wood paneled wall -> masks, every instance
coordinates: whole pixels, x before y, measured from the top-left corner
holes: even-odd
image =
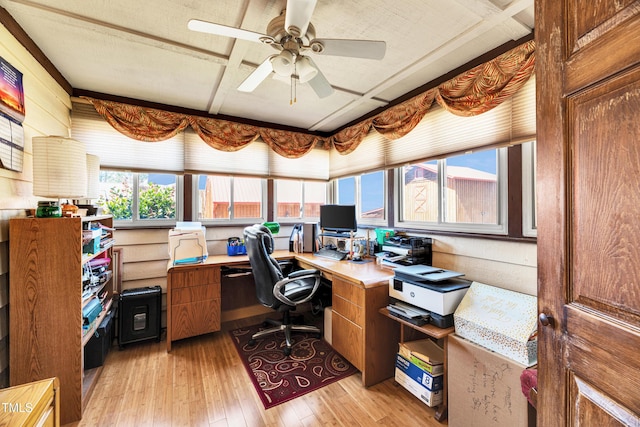
[[[0,168],[0,388],[9,386],[8,363],[8,315],[9,261],[8,257],[9,239],[9,219],[13,217],[25,216],[25,210],[36,208],[38,199],[32,195],[32,149],[31,140],[33,136],[50,135],[68,136],[70,127],[70,114],[71,102],[69,94],[62,88],[10,33],[4,26],[0,25],[0,56],[23,74],[26,116],[23,124],[25,145],[24,150],[24,163],[22,172],[15,172]]]
[[[433,265],[446,269],[465,273],[465,279],[470,280],[535,296],[537,292],[537,252],[535,243],[496,240],[449,236],[435,236],[433,250]]]

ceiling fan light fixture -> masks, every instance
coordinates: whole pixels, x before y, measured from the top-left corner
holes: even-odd
[[[302,56],[296,63],[296,68],[300,83],[305,83],[314,78],[318,74],[318,70],[311,62],[307,56]]]
[[[273,70],[278,74],[282,76],[290,76],[292,73],[294,68],[295,56],[291,51],[285,49],[279,54],[273,58],[272,62]]]

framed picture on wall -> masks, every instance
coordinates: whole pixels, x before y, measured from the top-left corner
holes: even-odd
[[[15,119],[20,123],[24,122],[25,114],[24,96],[23,85],[23,74],[0,56],[0,111],[10,116]]]

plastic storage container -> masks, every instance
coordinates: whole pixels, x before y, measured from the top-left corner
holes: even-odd
[[[112,343],[114,335],[113,334],[113,324],[115,311],[111,310],[102,321],[94,334],[85,347],[84,352],[84,370],[92,369],[103,365]]]
[[[228,239],[227,248],[227,252],[228,256],[247,255],[246,247],[243,241],[238,237],[232,237]]]

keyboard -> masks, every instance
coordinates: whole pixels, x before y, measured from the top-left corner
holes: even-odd
[[[333,249],[323,248],[314,253],[315,256],[336,260],[342,260],[346,257],[348,253],[347,252],[343,252]]]

